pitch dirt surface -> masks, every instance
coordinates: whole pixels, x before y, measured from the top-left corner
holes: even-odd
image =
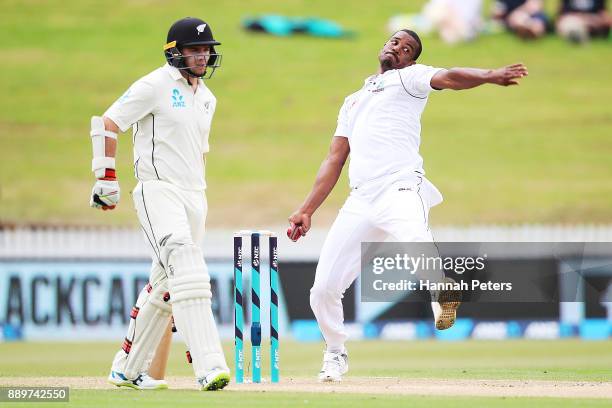
[[[501,397],[545,397],[568,398],[612,398],[612,382],[509,380],[451,380],[429,379],[411,379],[392,377],[350,377],[339,383],[318,383],[315,379],[303,378],[284,378],[280,384],[263,383],[259,384],[230,384],[225,392],[301,392],[324,393],[369,394],[400,395],[450,396]],[[116,388],[101,377],[0,377],[0,386],[68,386],[74,389],[104,390]],[[193,379],[189,377],[169,377],[168,381],[170,389],[181,390],[196,390]]]

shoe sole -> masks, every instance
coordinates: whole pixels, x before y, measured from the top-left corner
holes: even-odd
[[[342,382],[342,376],[335,378],[327,376],[328,377],[318,377],[318,381],[322,383],[329,382]],[[347,373],[348,371],[348,366],[342,373],[341,375],[343,375]]]
[[[227,386],[230,382],[230,378],[229,374],[225,373],[220,373],[209,383],[201,388],[202,391],[215,391],[220,390]]]
[[[318,381],[322,383],[323,383],[342,382],[342,378],[335,379],[335,378],[330,377],[326,377],[324,378],[319,378]]]
[[[137,390],[159,390],[168,389],[168,385],[166,384],[162,384],[157,386],[153,388],[143,388],[129,382],[126,382],[116,383],[110,380],[108,380],[109,383],[116,386],[117,388],[124,387],[129,388]]]
[[[450,290],[446,291],[441,291],[439,297],[438,303],[440,304],[442,311],[435,323],[436,330],[445,330],[453,326],[456,320],[456,313],[458,308],[461,304],[462,296],[462,292],[459,290]],[[446,277],[445,281],[455,281],[451,279]]]

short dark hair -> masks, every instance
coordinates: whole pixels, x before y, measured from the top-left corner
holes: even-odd
[[[415,61],[418,59],[422,52],[423,48],[421,40],[417,33],[411,30],[407,29],[403,29],[399,31],[403,31],[409,35],[417,42],[418,46],[418,47],[415,53],[414,60]]]

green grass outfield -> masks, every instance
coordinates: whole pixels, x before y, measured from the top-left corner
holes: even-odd
[[[514,340],[516,341],[418,342],[386,342],[378,341],[354,342],[350,344],[350,377],[394,377],[406,379],[457,380],[530,380],[608,382],[612,381],[612,348],[610,342],[584,342],[576,340],[542,341]],[[222,406],[328,406],[339,407],[372,406],[453,406],[522,407],[609,406],[610,399],[491,397],[469,397],[368,394],[299,392],[293,393],[228,391],[216,393],[203,393],[185,390],[171,390],[147,393],[128,390],[72,390],[70,407],[108,406],[123,407],[167,406],[188,407],[198,404],[218,403]],[[9,377],[105,377],[117,345],[109,343],[0,343],[0,381]],[[281,344],[281,377],[313,377],[319,371],[322,354],[320,344],[285,342]],[[167,376],[192,376],[191,367],[185,363],[183,344],[175,344],[170,359]],[[232,345],[225,343],[226,358],[232,362]],[[264,367],[270,361],[264,353]]]
[[[610,400],[585,399],[579,400],[552,398],[492,398],[401,396],[375,396],[367,397],[351,394],[320,395],[311,393],[268,393],[259,395],[238,393],[216,393],[212,395],[194,391],[167,391],[137,394],[129,391],[76,390],[70,392],[70,403],[52,403],[53,407],[85,408],[94,407],[113,407],[130,408],[153,407],[238,407],[276,408],[319,407],[345,408],[366,407],[411,407],[420,408],[443,407],[461,407],[470,408],[475,406],[496,408],[535,407],[548,408],[571,407],[609,407]],[[23,407],[25,403],[6,403],[4,407]],[[38,404],[26,403],[25,406],[37,405],[48,406],[48,404]]]
[[[0,69],[0,153],[0,221],[136,225],[129,193],[134,184],[131,167],[131,135],[121,136],[118,171],[123,190],[123,203],[112,214],[92,211],[87,204],[91,186],[89,116],[102,113],[134,80],[164,63],[161,50],[170,23],[186,15],[202,15],[213,27],[215,35],[222,42],[223,66],[209,84],[219,100],[212,131],[207,168],[210,226],[281,224],[309,190],[317,169],[326,152],[343,98],[361,86],[363,79],[377,69],[376,56],[386,37],[385,24],[391,15],[418,10],[424,1],[344,2],[320,0],[196,1],[168,2],[146,1],[8,1],[2,4],[0,51],[4,57]],[[531,75],[518,87],[507,89],[489,86],[466,92],[446,92],[432,96],[423,118],[423,154],[428,175],[444,194],[446,202],[432,212],[432,224],[510,223],[519,222],[612,222],[612,137],[612,110],[611,41],[603,41],[576,48],[553,37],[529,44],[505,34],[485,36],[473,43],[450,47],[433,38],[425,38],[422,62],[430,65],[495,67],[516,62],[527,63]],[[278,38],[247,33],[240,28],[240,20],[249,14],[268,12],[330,18],[359,33],[355,41],[302,38]],[[348,189],[344,177],[315,222],[315,226],[326,225],[343,201]]]

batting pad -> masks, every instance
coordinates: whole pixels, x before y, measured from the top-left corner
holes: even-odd
[[[209,274],[200,249],[194,245],[185,245],[179,247],[171,252],[168,263],[171,273],[168,281],[170,290],[174,318],[177,329],[182,335],[189,349],[196,378],[202,378],[214,369],[229,370],[225,361],[211,306],[212,297]]]
[[[122,349],[117,353],[113,362],[113,370],[123,374],[129,379],[134,379],[140,374],[147,371],[151,361],[162,337],[169,323],[173,308],[163,299],[167,299],[167,281],[163,281],[154,287],[149,284],[142,290],[130,315],[131,319],[128,331],[128,335],[125,340]]]

